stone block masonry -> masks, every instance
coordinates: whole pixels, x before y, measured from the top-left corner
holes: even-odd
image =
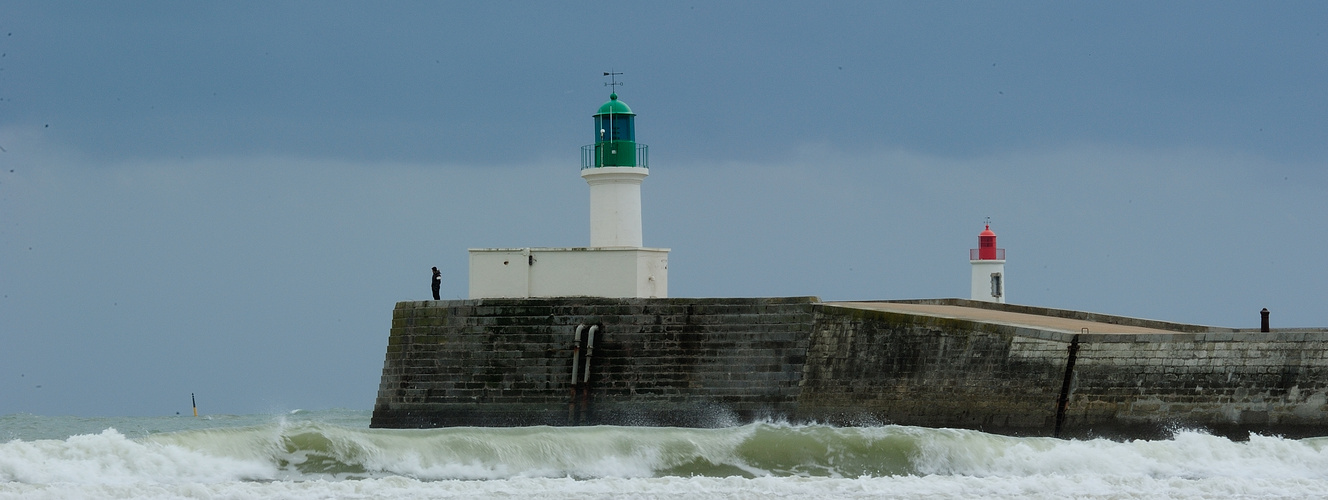
[[[1271,333],[1245,332],[1131,336],[1127,338],[1107,335],[1089,336],[1078,356],[1074,397],[1066,417],[1077,427],[1104,433],[1120,433],[1120,429],[1142,429],[1152,426],[1157,434],[1174,427],[1200,427],[1223,434],[1240,435],[1248,431],[1296,436],[1328,435],[1328,361],[1325,357],[1328,331],[1301,331]]]
[[[645,299],[561,298],[400,302],[396,305],[372,426],[397,427],[617,424],[715,427],[766,419],[851,425],[890,424],[969,428],[1016,435],[1052,435],[1071,341],[1078,337],[1078,349],[1063,420],[1065,436],[1156,437],[1180,427],[1196,427],[1239,437],[1250,431],[1291,435],[1328,435],[1328,330],[1253,331],[1213,328],[1078,312],[948,299],[899,303],[956,305],[965,308],[1131,327],[1160,333],[1083,333],[989,318],[989,314],[954,317],[822,303],[814,297],[785,298]],[[597,326],[589,378],[573,385],[573,358],[583,370],[585,359],[574,338],[579,325]]]
[[[372,425],[376,427],[425,427],[470,425],[563,425],[587,423],[714,427],[787,414],[795,407],[807,346],[806,326],[812,323],[815,297],[756,299],[612,299],[588,298],[519,299],[401,302],[396,307]],[[579,370],[584,370],[586,352],[577,353],[574,335],[579,325],[597,326],[585,397],[573,397],[573,358],[578,354]]]
[[[935,427],[975,428],[995,432],[1044,434],[1051,428],[1065,362],[1065,345],[1057,345],[1038,356],[1018,356],[1020,341],[1050,345],[1054,342],[1017,337],[1010,327],[944,318],[837,307],[822,307],[814,325],[799,398],[798,420],[815,420],[840,424],[889,423]]]

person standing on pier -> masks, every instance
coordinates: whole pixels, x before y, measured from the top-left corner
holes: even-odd
[[[434,300],[440,300],[440,296],[441,274],[437,267],[432,267],[432,283],[431,285],[433,297]]]

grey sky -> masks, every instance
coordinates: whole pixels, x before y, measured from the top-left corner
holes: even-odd
[[[671,248],[672,296],[816,295],[826,299],[888,299],[967,296],[970,249],[987,215],[1008,254],[1008,289],[1012,302],[1223,326],[1254,327],[1261,307],[1271,308],[1275,327],[1328,326],[1328,259],[1324,259],[1328,89],[1328,6],[1312,2],[910,3],[524,3],[93,3],[0,3],[0,270],[0,413],[153,415],[186,410],[191,391],[209,413],[372,406],[393,302],[427,298],[430,265],[445,270],[444,297],[465,297],[467,247],[586,245],[588,190],[578,175],[579,147],[593,139],[590,115],[607,97],[602,71],[625,71],[620,94],[638,115],[638,139],[651,147],[651,175],[643,185],[646,245]]]

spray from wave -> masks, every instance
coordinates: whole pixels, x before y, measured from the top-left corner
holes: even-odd
[[[1106,440],[1070,441],[1046,438],[1015,438],[962,430],[893,426],[840,428],[831,426],[760,423],[721,429],[610,427],[451,428],[424,430],[387,430],[358,428],[311,420],[289,421],[283,418],[268,424],[168,432],[130,438],[114,430],[59,439],[15,440],[0,445],[0,481],[27,484],[205,483],[375,479],[402,477],[420,481],[567,478],[576,480],[687,477],[787,478],[998,477],[1097,477],[1199,480],[1210,478],[1328,481],[1328,438],[1295,440],[1258,435],[1243,443],[1183,430],[1170,440],[1117,442]]]

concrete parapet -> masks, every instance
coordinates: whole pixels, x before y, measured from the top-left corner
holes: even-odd
[[[1087,312],[1021,305],[999,303],[952,298],[940,299],[894,300],[884,302],[920,304],[950,305],[995,310],[1096,322],[1106,324],[1133,326],[1192,333],[1215,331],[1234,332],[1234,329],[1176,323]]]

